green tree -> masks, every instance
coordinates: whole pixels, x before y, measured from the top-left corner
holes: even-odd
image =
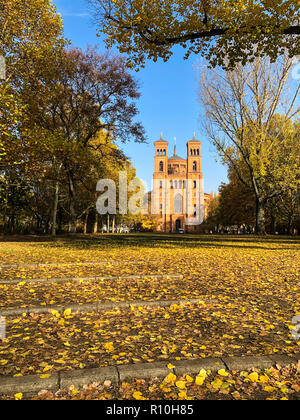
[[[61,17],[56,12],[55,7],[50,0],[7,0],[0,3],[0,55],[5,59],[6,70],[4,80],[0,80],[0,148],[0,161],[1,167],[24,162],[24,148],[29,152],[28,141],[29,132],[26,136],[19,134],[23,122],[30,117],[27,112],[27,101],[23,94],[25,85],[28,91],[32,90],[32,96],[38,92],[33,92],[36,80],[40,74],[46,73],[51,66],[53,60],[66,43],[62,35],[63,29]]]

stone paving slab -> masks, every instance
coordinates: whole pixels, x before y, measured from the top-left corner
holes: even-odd
[[[93,261],[86,262],[82,261],[74,262],[60,262],[46,263],[42,263],[14,264],[0,264],[0,268],[30,268],[28,267],[35,268],[43,267],[58,266],[67,266],[94,265],[104,265],[106,264],[113,265],[137,263],[144,263],[149,261],[140,260],[130,260],[128,261],[97,261],[93,262]]]
[[[100,302],[94,302],[83,304],[66,303],[63,305],[32,307],[3,309],[0,309],[0,315],[5,317],[14,316],[18,316],[24,314],[28,315],[32,313],[37,314],[45,314],[50,313],[55,310],[59,312],[63,312],[67,309],[71,309],[74,312],[84,313],[97,312],[120,309],[130,309],[131,306],[138,307],[167,307],[176,304],[184,305],[191,304],[196,304],[203,301],[202,298],[192,298],[194,299],[178,300],[179,299],[171,300],[143,301],[125,301],[117,302],[113,301],[104,303]],[[206,301],[206,303],[213,303],[213,301]]]
[[[300,353],[299,355],[291,356],[277,354],[273,354],[268,356],[268,358],[272,360],[273,364],[278,364],[279,366],[283,366],[288,365],[292,361],[293,363],[297,363],[298,360],[300,360]]]
[[[19,377],[12,377],[0,376],[0,395],[8,395],[17,393],[30,394],[37,393],[42,390],[46,389],[47,390],[55,391],[59,390],[59,376],[58,372],[53,372],[49,378],[41,378],[40,375],[31,375]]]
[[[222,357],[222,359],[226,366],[229,370],[234,370],[238,371],[247,369],[252,368],[271,368],[274,364],[274,363],[269,356],[242,356],[240,357]]]
[[[114,383],[118,383],[119,379],[118,369],[114,366],[109,366],[105,367],[90,369],[84,369],[72,371],[60,372],[60,389],[65,389],[72,385],[76,387],[80,387],[84,384],[87,384],[97,382],[102,383],[106,380],[109,380]]]
[[[228,357],[200,359],[192,359],[176,361],[169,361],[110,366],[91,369],[81,369],[70,371],[60,371],[51,373],[50,378],[41,379],[39,375],[32,375],[21,377],[0,376],[0,395],[9,395],[17,393],[30,394],[37,393],[42,390],[48,390],[55,391],[69,387],[71,385],[78,387],[95,382],[103,382],[106,380],[119,384],[123,381],[133,379],[165,378],[171,372],[179,376],[184,374],[197,375],[201,369],[216,371],[220,369],[235,370],[239,371],[251,368],[269,368],[279,363],[282,367],[291,364],[295,364],[300,358],[300,354],[296,354],[292,356],[283,355],[257,356]],[[166,366],[171,362],[175,367],[171,369]]]
[[[168,369],[167,366],[168,363],[164,362],[154,362],[150,363],[143,363],[127,365],[118,365],[118,369],[120,381],[121,382],[132,379],[149,379],[157,377],[158,378],[163,378],[167,376],[172,370]]]
[[[0,280],[0,285],[6,285],[19,284],[20,282],[24,282],[29,284],[34,283],[65,283],[70,282],[99,281],[106,281],[122,279],[127,280],[135,280],[147,278],[158,279],[182,279],[183,275],[178,274],[174,274],[152,274],[146,275],[142,274],[125,276],[119,275],[121,276],[101,276],[79,277],[53,278],[19,279],[8,279]]]
[[[186,373],[197,375],[201,369],[210,370],[213,372],[215,372],[221,369],[225,369],[226,367],[221,358],[204,358],[202,359],[191,359],[176,361],[176,360],[171,363],[175,366],[175,372],[177,376],[183,375]]]

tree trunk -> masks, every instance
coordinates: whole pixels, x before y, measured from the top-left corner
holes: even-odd
[[[52,230],[51,232],[52,236],[56,236],[57,215],[59,196],[59,181],[57,180],[55,187],[55,192],[53,208],[52,217]],[[57,176],[59,177],[62,167],[62,162],[58,167],[58,171]]]
[[[70,213],[69,226],[69,234],[73,235],[76,234],[76,209],[75,211],[76,196],[74,184],[73,177],[71,172],[68,172],[69,193],[69,209]]]
[[[89,214],[89,210],[87,210],[85,216],[84,220],[84,224],[83,233],[86,234],[87,234],[87,227]]]
[[[93,232],[94,234],[98,233],[98,212],[96,212],[95,217]]]
[[[255,233],[259,235],[264,235],[266,234],[265,225],[265,205],[264,201],[257,199],[256,202],[256,226]]]
[[[113,216],[112,225],[112,233],[114,233],[115,229],[115,216]]]
[[[56,230],[57,214],[59,195],[59,183],[57,180],[55,187],[55,192],[53,208],[52,217],[52,230],[51,232],[52,236],[56,236]]]
[[[109,212],[107,215],[107,233],[109,233],[110,227],[110,221]]]
[[[276,229],[276,219],[273,213],[271,213],[270,219],[271,217],[270,233],[273,235],[275,235]]]

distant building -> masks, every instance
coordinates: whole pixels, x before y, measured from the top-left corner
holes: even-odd
[[[187,159],[182,158],[177,155],[175,142],[173,156],[168,157],[168,141],[163,140],[162,135],[158,141],[154,142],[155,149],[153,183],[153,188],[151,201],[152,205],[152,214],[157,214],[158,221],[157,226],[157,231],[166,232],[175,232],[181,229],[187,232],[201,232],[201,224],[204,220],[207,214],[208,203],[210,198],[210,194],[205,194],[203,188],[203,175],[201,171],[201,142],[195,139],[195,132],[191,141],[187,141]]]

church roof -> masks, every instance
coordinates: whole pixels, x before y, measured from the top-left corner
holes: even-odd
[[[173,157],[168,158],[168,160],[181,160],[186,161],[186,159],[184,159],[176,155],[171,156]]]

